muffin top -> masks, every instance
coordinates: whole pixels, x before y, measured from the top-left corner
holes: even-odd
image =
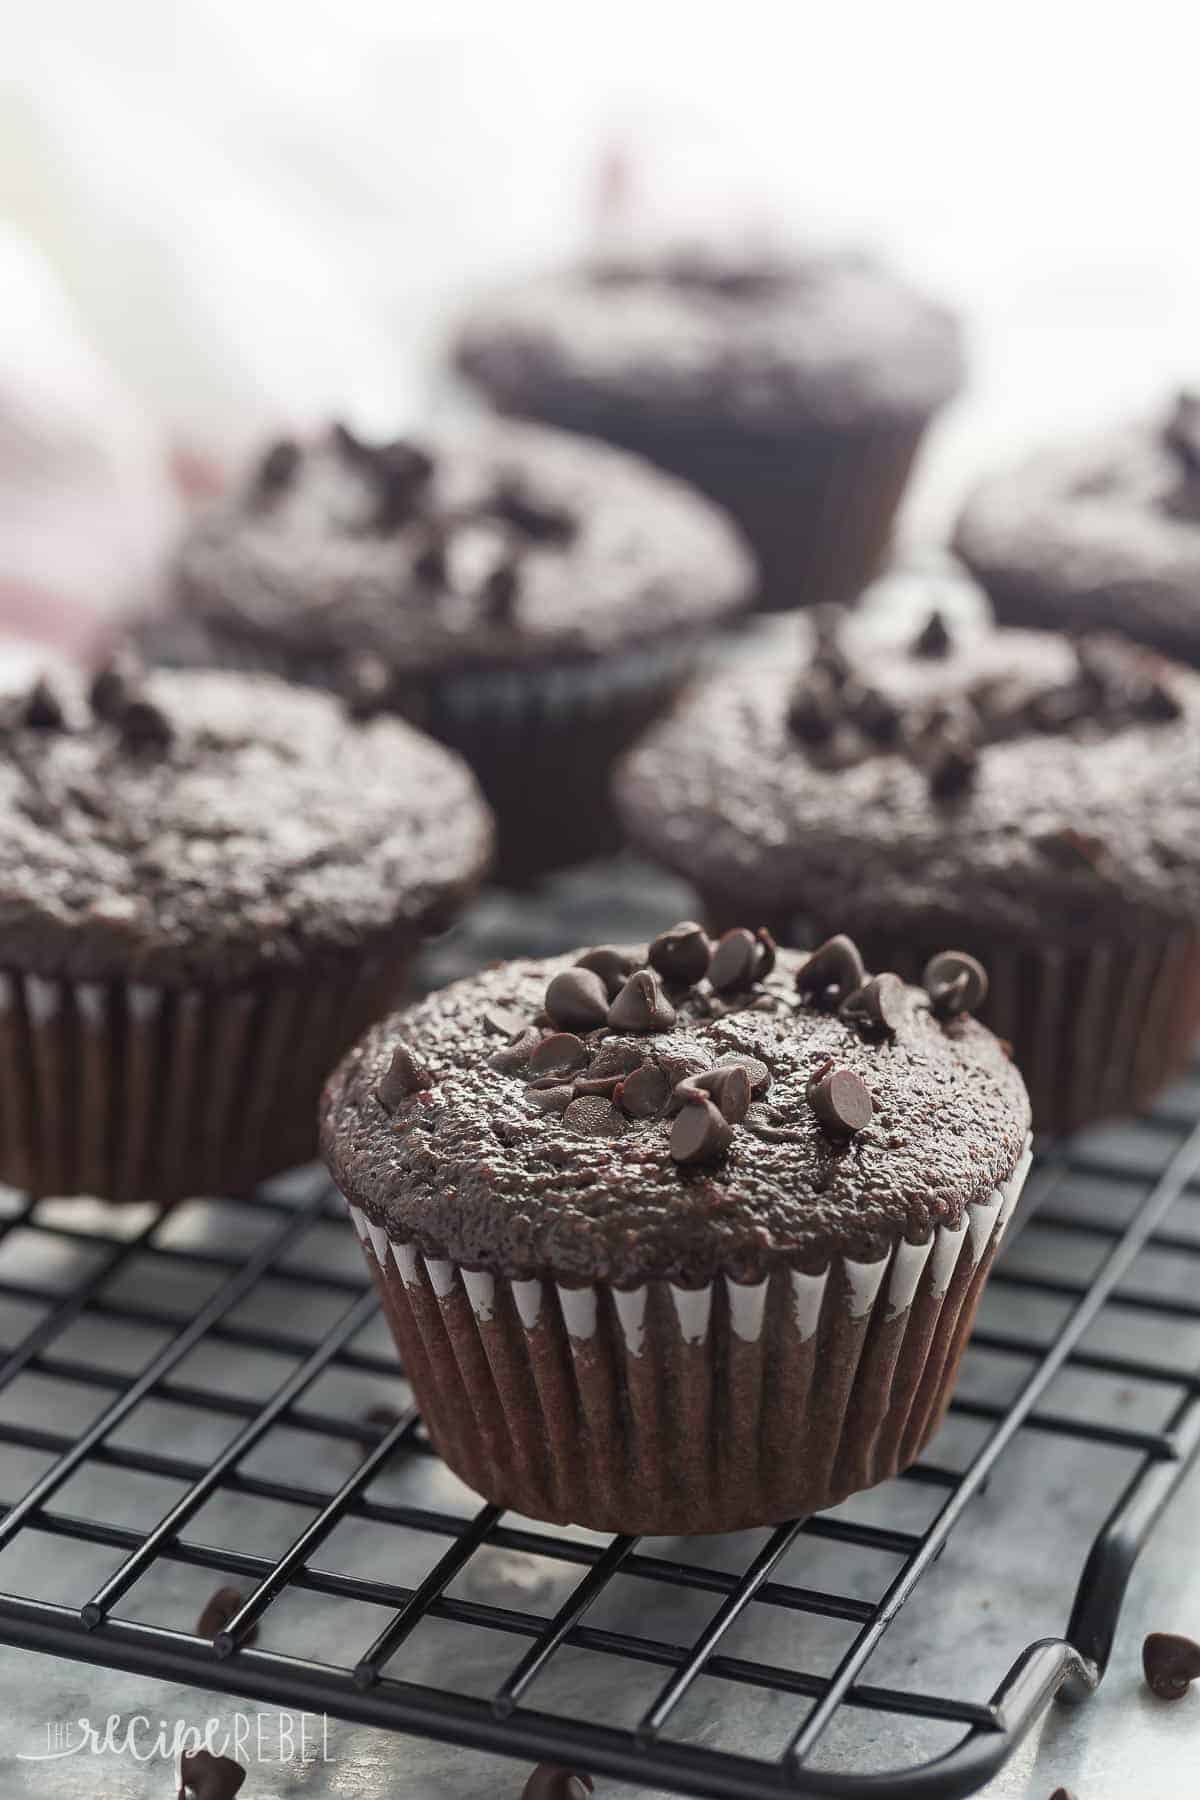
[[[141,980],[168,985],[223,982],[309,963],[312,957],[385,945],[394,932],[430,929],[479,881],[491,853],[492,823],[470,774],[457,757],[396,720],[358,725],[329,697],[293,689],[271,678],[210,674],[143,673],[129,663],[113,663],[89,681],[74,671],[40,677],[30,689],[0,699],[0,942],[5,967],[89,980]]]
[[[799,911],[861,932],[906,929],[923,941],[972,925],[1032,942],[1089,943],[1099,931],[1136,935],[1149,908],[1157,919],[1195,921],[1200,912],[1200,680],[1148,651],[1102,635],[1078,639],[996,628],[983,618],[947,619],[935,610],[915,632],[910,617],[870,607],[861,617],[822,609],[796,627],[799,654],[709,681],[632,751],[615,776],[617,806],[637,843],[709,894],[733,897],[775,918]]]
[[[941,1222],[957,1226],[968,1204],[987,1201],[1020,1159],[1030,1124],[1025,1086],[999,1042],[967,1013],[987,989],[977,964],[951,953],[928,971],[930,993],[890,976],[867,977],[854,945],[835,939],[813,956],[775,949],[767,934],[735,929],[713,946],[694,922],[683,922],[644,947],[602,947],[576,956],[511,962],[457,983],[374,1028],[344,1060],[323,1101],[322,1152],[343,1192],[396,1239],[493,1273],[634,1285],[651,1276],[697,1286],[720,1272],[755,1281],[780,1262],[819,1271],[835,1251],[876,1261],[903,1235],[919,1243]]]
[[[1190,661],[1200,660],[1200,394],[1181,393],[1159,418],[1037,454],[1019,467],[984,481],[968,501],[956,528],[955,547],[992,594],[1001,613],[1023,623],[1073,628],[1113,628]]]
[[[726,247],[710,250],[682,247],[593,261],[529,280],[485,299],[462,326],[455,349],[456,364],[504,406],[520,411],[534,400],[570,411],[580,404],[650,415],[655,425],[716,417],[769,436],[815,420],[835,427],[924,418],[962,385],[962,360],[958,329],[952,315],[864,255]]]
[[[748,601],[751,564],[733,528],[704,499],[630,455],[542,428],[496,422],[460,432],[369,445],[339,425],[318,442],[274,444],[242,487],[198,522],[179,548],[172,577],[174,612],[144,621],[138,639],[154,661],[269,666],[385,705],[402,699],[431,673],[505,670],[565,660],[584,663],[669,639],[685,627],[718,621]]]

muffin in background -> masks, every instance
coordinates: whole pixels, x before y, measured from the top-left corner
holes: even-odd
[[[237,493],[202,517],[179,547],[169,579],[169,610],[140,622],[135,641],[152,662],[262,669],[342,693],[359,711],[396,710],[468,759],[499,819],[499,873],[517,881],[613,847],[617,837],[607,786],[612,759],[677,695],[695,668],[708,636],[747,602],[752,577],[749,559],[733,528],[703,499],[629,456],[537,427],[491,422],[476,428],[378,444],[365,444],[341,426],[316,443],[276,443]]]
[[[648,458],[708,494],[738,521],[759,559],[759,604],[773,610],[855,598],[883,561],[897,509],[926,427],[962,384],[959,332],[950,313],[865,256],[731,246],[616,254],[525,281],[480,300],[454,341],[454,361],[498,409],[608,440]]]
[[[1037,1128],[1057,1132],[1142,1106],[1186,1065],[1200,1024],[1200,680],[1143,649],[1102,635],[1079,638],[996,629],[980,614],[930,612],[918,623],[895,582],[886,582],[857,615],[821,614],[799,626],[792,653],[707,683],[624,760],[615,779],[618,807],[637,846],[694,884],[705,919],[717,929],[750,910],[785,941],[849,930],[871,965],[918,978],[940,946],[949,943],[985,963],[992,983],[981,1016],[1012,1048],[1029,1086]]]
[[[1190,664],[1200,665],[1200,392],[1178,394],[1158,416],[1038,452],[1016,467],[984,479],[968,499],[956,526],[954,547],[990,595],[997,616],[1006,623],[1069,631],[1116,630]]]
[[[808,957],[739,927],[714,944],[688,920],[645,945],[499,964],[374,1027],[331,1077],[323,1104],[322,1151],[349,1208],[430,1435],[452,1470],[489,1500],[529,1516],[610,1532],[699,1533],[755,1527],[819,1510],[894,1474],[918,1456],[942,1419],[986,1275],[1028,1168],[1029,1103],[1020,1076],[999,1043],[969,1016],[959,987],[927,994],[886,973],[871,978],[844,938]]]
[[[492,821],[465,764],[397,720],[356,724],[331,697],[302,692],[270,678],[211,673],[145,675],[126,660],[94,676],[59,671],[0,699],[0,1179],[36,1196],[84,1193],[115,1201],[169,1202],[191,1193],[234,1193],[314,1154],[316,1105],[323,1080],[348,1043],[396,1000],[409,959],[427,933],[443,928],[480,882],[492,850]]]

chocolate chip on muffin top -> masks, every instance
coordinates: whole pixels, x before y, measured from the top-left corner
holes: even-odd
[[[42,676],[27,689],[0,697],[0,932],[8,967],[46,976],[198,985],[311,965],[313,956],[385,947],[394,932],[431,928],[478,883],[491,850],[491,819],[460,759],[396,720],[356,725],[334,700],[263,677],[142,672],[127,656],[103,668],[90,682],[74,671]]]
[[[1102,634],[1067,637],[1010,630],[932,610],[916,625],[879,610],[838,620],[826,614],[799,629],[800,656],[729,673],[706,684],[627,756],[615,779],[618,807],[634,840],[710,894],[739,896],[771,918],[801,914],[846,922],[864,936],[899,922],[904,929],[948,930],[967,904],[977,922],[1016,937],[1041,938],[1048,917],[1057,931],[1093,936],[1097,920],[1134,932],[1144,904],[1184,920],[1200,914],[1200,682],[1147,650]]]
[[[336,1180],[399,1241],[412,1240],[426,1253],[516,1277],[543,1273],[629,1285],[651,1275],[701,1283],[718,1271],[755,1279],[779,1261],[822,1267],[836,1250],[873,1260],[902,1231],[918,1242],[942,1222],[957,1226],[964,1204],[986,1200],[1015,1167],[1029,1129],[1022,1081],[997,1040],[969,1016],[986,983],[975,961],[948,951],[930,967],[931,992],[864,969],[853,943],[837,938],[807,957],[736,929],[713,943],[689,920],[642,948],[607,947],[572,957],[507,963],[450,987],[372,1031],[331,1079],[324,1105],[322,1148]]]
[[[631,456],[547,429],[514,423],[488,423],[470,429],[371,443],[340,425],[319,441],[274,444],[243,487],[200,519],[181,544],[171,577],[173,611],[141,620],[138,639],[153,661],[282,669],[293,678],[339,688],[367,710],[403,703],[423,675],[445,671],[500,671],[551,662],[589,663],[626,647],[666,641],[677,629],[709,626],[746,602],[752,578],[748,558],[732,527],[700,497]]]

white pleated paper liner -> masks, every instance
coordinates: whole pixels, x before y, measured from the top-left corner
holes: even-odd
[[[317,1105],[323,1080],[348,1045],[377,1017],[389,1010],[403,982],[404,959],[350,956],[305,978],[271,978],[240,987],[207,989],[57,980],[0,970],[0,1043],[4,1048],[0,1090],[0,1179],[37,1197],[86,1194],[114,1201],[168,1203],[189,1194],[242,1193],[267,1176],[310,1159],[315,1154]]]
[[[969,1206],[957,1228],[939,1227],[923,1245],[899,1241],[888,1256],[870,1264],[836,1256],[821,1275],[780,1267],[760,1283],[743,1285],[724,1278],[692,1291],[658,1280],[630,1290],[500,1278],[419,1253],[349,1206],[403,1362],[434,1442],[450,1467],[484,1498],[529,1516],[603,1531],[660,1534],[726,1532],[816,1512],[895,1474],[917,1457],[941,1421],[987,1273],[1029,1169],[1028,1145],[1011,1177],[984,1203]]]
[[[1200,929],[1182,925],[1169,930],[1149,920],[1136,939],[1099,939],[1089,947],[1068,949],[1049,942],[1034,945],[989,938],[968,920],[923,944],[914,929],[898,935],[809,920],[797,911],[761,919],[783,943],[817,944],[835,931],[849,930],[871,971],[891,970],[918,984],[929,955],[951,946],[976,955],[989,973],[989,995],[977,1016],[1009,1045],[1029,1090],[1035,1131],[1062,1134],[1099,1120],[1140,1110],[1189,1067],[1200,1031]],[[703,917],[714,932],[743,921],[753,905],[708,890],[701,895]]]

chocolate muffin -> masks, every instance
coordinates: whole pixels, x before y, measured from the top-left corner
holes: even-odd
[[[143,675],[131,664],[112,663],[91,680],[68,670],[0,699],[0,1031],[0,1179],[35,1195],[88,1193],[116,1201],[169,1201],[190,1193],[235,1192],[314,1153],[316,1105],[324,1077],[350,1041],[395,1001],[409,955],[427,933],[442,926],[479,882],[491,850],[492,824],[468,770],[450,753],[396,720],[357,725],[333,699],[268,679],[209,673]]]
[[[619,808],[636,843],[696,884],[707,920],[718,927],[751,906],[784,941],[842,926],[858,939],[869,962],[911,976],[947,940],[985,961],[992,978],[984,1019],[1011,1044],[1030,1088],[1037,1127],[1057,1132],[1141,1105],[1186,1064],[1200,1021],[1200,681],[1150,652],[1102,635],[1079,638],[996,629],[983,619],[949,623],[935,611],[915,633],[910,620],[870,606],[856,619],[820,614],[796,657],[716,679],[631,753],[616,777]]]
[[[482,301],[460,330],[454,353],[457,365],[503,413],[532,417],[620,444],[694,484],[736,517],[758,556],[761,606],[777,609],[856,597],[882,560],[902,494],[928,422],[962,383],[958,327],[946,311],[864,256],[724,248],[663,250],[594,261],[526,282]]]
[[[1200,394],[1184,392],[1157,418],[1037,454],[1018,468],[984,481],[967,502],[956,527],[955,548],[989,593],[998,617],[1007,623],[1073,631],[1093,629],[1116,630],[1190,664],[1200,664]]]
[[[468,758],[500,820],[500,873],[516,880],[612,847],[616,830],[606,794],[610,762],[679,691],[694,669],[708,633],[745,604],[751,579],[749,559],[733,531],[703,500],[628,456],[533,427],[497,423],[471,431],[370,445],[338,426],[320,443],[273,445],[243,488],[200,521],[181,544],[172,574],[173,612],[144,622],[136,638],[152,661],[259,668],[341,692],[361,711],[396,710]]]
[[[333,1075],[323,1101],[322,1151],[347,1201],[430,1433],[451,1469],[491,1501],[538,1518],[632,1533],[711,1532],[753,1527],[818,1510],[895,1473],[918,1455],[942,1418],[983,1282],[1028,1165],[1029,1106],[1021,1078],[997,1041],[967,1014],[984,981],[971,959],[942,956],[929,994],[888,973],[867,977],[855,945],[840,937],[811,955],[777,951],[768,934],[733,928],[716,945],[687,921],[640,948],[601,946],[578,956],[498,965],[373,1028]]]

